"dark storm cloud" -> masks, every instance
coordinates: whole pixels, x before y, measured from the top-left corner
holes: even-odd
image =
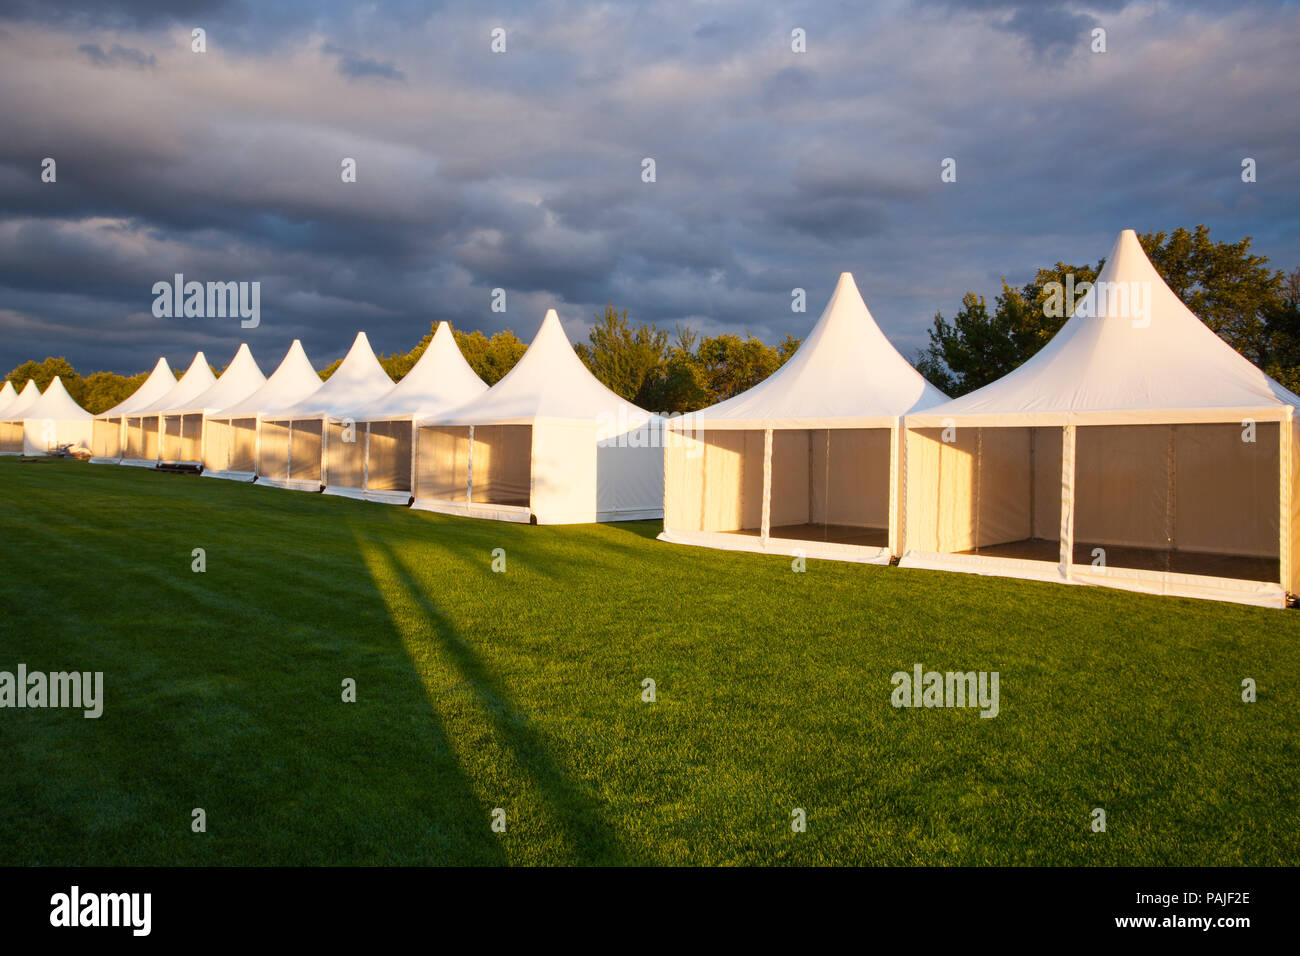
[[[115,43],[106,53],[99,44],[87,43],[79,46],[78,51],[82,53],[96,66],[107,68],[122,65],[139,69],[153,68],[156,64],[156,57],[134,48],[128,48]]]
[[[64,353],[82,368],[146,369],[160,352],[181,366],[198,347],[220,366],[244,338],[268,372],[295,336],[319,365],[339,356],[362,328],[381,351],[408,350],[437,318],[489,332],[508,326],[530,337],[547,307],[557,307],[575,339],[607,300],[667,329],[682,321],[705,330],[805,335],[842,270],[853,270],[878,322],[911,355],[936,309],[951,313],[967,289],[994,295],[1002,275],[1017,284],[1054,261],[1096,262],[1121,228],[1164,229],[1206,221],[1225,240],[1250,234],[1279,267],[1299,265],[1300,85],[1290,67],[1300,24],[1294,7],[1260,4],[1229,11],[1091,3],[930,0],[868,8],[855,4],[717,6],[697,17],[672,2],[598,6],[567,0],[499,5],[167,3],[0,3],[0,320],[0,371],[32,357]],[[261,281],[263,325],[254,331],[220,319],[153,319],[151,286],[179,272],[192,279]],[[1107,27],[1111,53],[1089,53],[1091,24]],[[1261,179],[1248,187],[1238,177],[1241,156],[1257,158]],[[189,29],[207,29],[209,53],[190,53]],[[939,162],[956,158],[958,182],[939,183]],[[40,182],[42,158],[57,159],[58,183]],[[794,287],[807,290],[809,313],[790,312]],[[492,28],[507,30],[508,53],[491,52]],[[507,290],[508,312],[491,311],[492,289]],[[357,160],[357,183],[341,182],[343,159]],[[793,28],[806,30],[807,53],[790,50]],[[641,180],[645,157],[656,160],[656,182]]]

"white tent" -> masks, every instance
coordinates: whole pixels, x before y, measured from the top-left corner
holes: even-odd
[[[343,362],[323,385],[311,395],[287,409],[262,416],[259,428],[258,482],[296,490],[320,491],[323,481],[325,422],[330,418],[373,401],[392,389],[394,383],[379,363],[364,332],[359,332]]]
[[[89,451],[93,416],[76,402],[67,391],[59,376],[55,376],[39,399],[23,410],[23,452],[27,455],[44,455],[58,450],[61,446],[70,445],[75,450],[84,448]]]
[[[299,340],[295,339],[278,367],[262,385],[242,400],[208,415],[205,422],[204,476],[251,481],[256,477],[258,426],[263,414],[280,412],[304,400],[320,389],[323,383],[313,368]]]
[[[899,416],[946,400],[899,354],[873,320],[850,273],[843,273],[820,319],[794,356],[762,383],[726,401],[670,422],[665,468],[663,540],[712,547],[886,564],[898,541]]]
[[[162,455],[162,420],[167,412],[190,407],[194,400],[214,384],[216,379],[207,363],[204,353],[199,351],[183,376],[162,396],[153,402],[140,408],[131,410],[126,416],[126,445],[123,451],[122,464],[156,466]]]
[[[92,449],[94,456],[91,461],[97,463],[118,463],[124,455],[126,436],[126,419],[129,414],[150,404],[162,397],[178,382],[165,357],[160,357],[146,380],[128,397],[110,409],[95,416],[93,424]]]
[[[1300,460],[1294,429],[1297,398],[1214,335],[1168,288],[1145,255],[1133,230],[1123,231],[1097,280],[1058,334],[1021,368],[975,392],[906,418],[904,566],[1004,575],[1283,607],[1288,589],[1295,592],[1300,531],[1291,489]]]
[[[214,413],[248,396],[267,381],[246,344],[241,343],[234,357],[215,383],[195,397],[168,410],[163,419],[160,461],[190,465],[199,465],[203,463],[204,421],[206,415]]]
[[[573,350],[554,310],[550,310],[524,356],[508,374],[481,396],[461,406],[418,421],[416,483],[413,507],[446,513],[543,524],[577,523],[652,518],[662,515],[662,421],[613,393],[592,376]]]
[[[330,418],[324,493],[356,497],[386,503],[409,504],[414,482],[415,422],[470,401],[487,391],[488,386],[477,376],[461,354],[449,324],[440,322],[428,346],[409,372],[383,396],[342,417]]]
[[[24,450],[24,433],[23,420],[26,410],[39,401],[41,394],[34,381],[30,377],[24,387],[10,403],[3,410],[4,417],[0,419],[0,454],[22,454]]]
[[[3,415],[6,407],[12,403],[17,399],[18,395],[11,382],[6,380],[0,390],[0,420],[3,420]]]

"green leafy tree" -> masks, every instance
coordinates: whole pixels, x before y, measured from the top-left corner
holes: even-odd
[[[495,384],[510,371],[523,355],[527,347],[509,328],[487,337],[480,330],[469,333],[453,330],[457,344],[468,363],[478,376],[489,385]]]
[[[596,378],[621,397],[636,404],[646,401],[654,386],[655,373],[666,359],[668,333],[645,323],[629,324],[627,309],[619,314],[610,303],[602,314],[595,315],[596,322],[589,334],[590,344],[580,343],[574,349]]]

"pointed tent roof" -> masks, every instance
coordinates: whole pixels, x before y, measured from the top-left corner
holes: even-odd
[[[420,358],[404,377],[387,393],[355,411],[352,417],[359,421],[368,421],[405,418],[419,419],[465,403],[486,392],[489,388],[474,372],[463,356],[448,323],[444,321],[439,323],[434,335]]]
[[[149,376],[135,392],[112,408],[95,416],[101,419],[119,417],[146,406],[160,398],[175,385],[177,381],[165,357],[160,357]]]
[[[808,427],[886,425],[910,411],[925,409],[948,398],[932,385],[897,351],[878,326],[862,298],[851,273],[842,272],[830,300],[807,339],[783,366],[752,389],[689,416],[696,424],[711,428]]]
[[[39,399],[23,411],[23,419],[46,419],[54,421],[89,421],[94,417],[76,402],[67,391],[59,376],[55,376]]]
[[[1127,229],[1120,234],[1095,285],[1079,301],[1075,312],[1046,346],[1016,370],[982,388],[907,419],[908,426],[940,426],[944,418],[963,418],[968,424],[1043,425],[1053,424],[1152,423],[1187,421],[1239,421],[1246,416],[1276,421],[1300,399],[1262,372],[1197,318],[1165,283],[1143,251],[1135,231]]]
[[[2,416],[5,408],[17,398],[18,394],[13,387],[12,383],[6,380],[0,390],[0,416]]]
[[[194,398],[200,395],[216,382],[203,352],[199,350],[184,374],[167,393],[152,403],[130,412],[132,417],[149,416],[176,411],[189,410]]]
[[[359,332],[340,366],[320,388],[308,397],[282,412],[285,419],[306,418],[319,418],[338,413],[345,413],[378,398],[393,388],[394,383],[379,363],[372,350],[365,332]]]
[[[210,417],[225,419],[255,417],[263,413],[281,411],[306,399],[321,388],[323,383],[307,357],[300,341],[295,338],[277,368],[264,384],[242,399],[214,413]]]
[[[5,420],[10,421],[21,420],[29,407],[39,401],[41,394],[33,379],[29,379],[14,401],[4,409]]]
[[[246,343],[241,343],[231,362],[213,385],[192,400],[186,408],[172,411],[211,414],[246,397],[265,383],[266,379],[252,355]]]
[[[417,424],[493,424],[526,423],[539,419],[593,421],[604,415],[618,416],[621,410],[624,417],[617,420],[636,428],[648,420],[650,414],[612,392],[595,378],[574,352],[555,311],[551,308],[546,314],[539,330],[520,361],[498,382],[479,397],[457,407],[419,420]]]

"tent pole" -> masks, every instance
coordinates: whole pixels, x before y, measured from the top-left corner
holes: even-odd
[[[1295,532],[1292,522],[1291,496],[1292,456],[1296,453],[1293,444],[1293,408],[1287,405],[1282,419],[1279,423],[1279,502],[1280,509],[1279,524],[1279,582],[1287,595],[1292,592],[1291,580],[1292,572],[1291,563],[1292,537]]]
[[[901,542],[901,494],[900,490],[902,474],[901,464],[903,432],[900,419],[895,420],[890,427],[889,486],[889,513],[888,518],[887,545],[891,556],[901,556],[900,546]]]
[[[1068,423],[1062,431],[1061,486],[1061,501],[1059,535],[1060,543],[1060,568],[1062,576],[1068,581],[1072,576],[1074,529],[1076,426]]]
[[[1167,478],[1165,528],[1167,544],[1165,558],[1166,571],[1172,570],[1172,554],[1176,546],[1175,536],[1176,528],[1175,522],[1176,514],[1176,450],[1175,446],[1176,424],[1169,424],[1166,454]]]
[[[770,515],[772,464],[773,430],[769,428],[764,430],[763,477],[760,529],[761,539],[765,546],[770,536]]]

